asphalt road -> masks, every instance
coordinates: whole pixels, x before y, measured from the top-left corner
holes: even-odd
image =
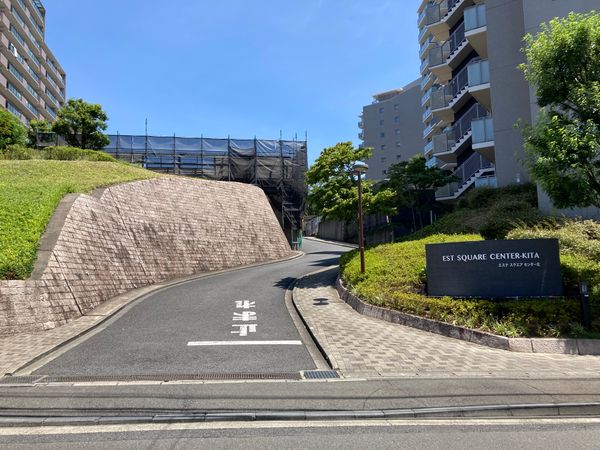
[[[303,257],[285,262],[234,271],[203,278],[160,291],[136,303],[129,309],[111,320],[101,331],[37,370],[35,374],[59,376],[78,376],[219,373],[263,373],[296,372],[315,368],[315,363],[305,347],[285,305],[285,290],[294,279],[323,267],[337,264],[339,256],[350,248],[314,241],[304,240]],[[237,345],[249,341],[268,341],[260,345]],[[190,346],[189,342],[208,344],[201,346]],[[223,346],[222,340],[236,345]]]
[[[61,449],[70,448],[185,449],[207,448],[214,449],[278,449],[291,448],[366,449],[471,449],[510,450],[597,449],[600,436],[600,425],[598,419],[514,420],[483,420],[402,421],[341,423],[260,424],[256,425],[238,424],[185,424],[123,427],[97,426],[93,430],[74,427],[21,429],[0,429],[0,448],[22,449],[27,448]]]

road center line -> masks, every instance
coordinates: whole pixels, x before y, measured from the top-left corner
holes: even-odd
[[[299,340],[283,340],[261,341],[255,340],[253,341],[192,341],[188,342],[187,346],[234,346],[269,345],[302,345],[302,342]]]

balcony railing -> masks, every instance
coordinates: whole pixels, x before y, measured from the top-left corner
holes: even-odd
[[[478,60],[471,63],[467,66],[468,72],[468,84],[472,87],[491,82],[490,81],[489,61],[487,60]]]
[[[446,42],[431,49],[428,58],[430,67],[436,66],[445,63],[448,58],[458,49],[465,39],[465,28],[463,22],[453,33]]]
[[[486,7],[485,3],[465,9],[464,17],[465,23],[465,30],[470,31],[487,25],[486,14]]]
[[[426,74],[428,75],[423,76],[421,80],[421,84],[420,86],[422,90],[427,84],[428,84],[432,77],[433,76],[431,72],[430,72]]]
[[[479,118],[472,121],[472,140],[473,144],[479,144],[494,141],[494,136],[493,121],[492,117],[488,116],[488,117]]]
[[[420,46],[419,55],[422,56],[433,41],[433,40],[432,36],[429,36],[427,40]]]
[[[479,153],[474,153],[458,167],[454,170],[453,175],[458,178],[458,181],[449,184],[437,190],[436,195],[437,198],[446,197],[452,197],[476,174],[481,170],[486,169],[490,169],[494,167],[493,163]]]
[[[431,107],[429,107],[423,112],[422,117],[422,121],[424,122],[432,115],[432,111]]]
[[[429,88],[428,90],[424,92],[421,101],[421,106],[425,106],[429,101],[431,97],[432,92],[432,88]]]
[[[458,72],[446,86],[438,88],[439,89],[433,91],[432,96],[432,109],[439,109],[448,107],[454,98],[456,98],[461,91],[468,85],[469,78],[467,68],[470,66],[466,66]]]
[[[430,56],[429,58],[425,58],[421,63],[420,70],[421,73],[423,73],[425,69],[429,66],[431,66],[430,60]],[[431,56],[431,52],[429,55]]]
[[[472,128],[472,121],[479,118],[485,117],[487,114],[487,110],[478,104],[474,104],[467,112],[461,116],[447,132],[434,136],[434,145],[435,153],[444,153],[450,151],[454,145],[462,139]]]
[[[423,153],[426,154],[432,151],[433,149],[433,145],[434,145],[433,141],[431,141],[427,143],[426,144],[424,147]]]
[[[427,18],[426,24],[429,25],[439,22],[451,12],[455,5],[462,0],[444,0],[438,4],[433,5],[429,6],[426,10],[426,14]]]

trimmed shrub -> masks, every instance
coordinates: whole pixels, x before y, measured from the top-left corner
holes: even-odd
[[[111,162],[119,162],[115,158],[108,154],[101,151],[89,150],[85,150],[73,147],[66,147],[62,146],[54,147],[49,147],[39,150],[26,147],[19,145],[12,145],[4,149],[0,149],[0,159],[5,160],[28,160],[32,159],[49,160],[72,161]]]
[[[34,159],[35,153],[36,151],[30,148],[20,145],[11,145],[4,149],[0,149],[0,159],[5,160],[27,160]]]

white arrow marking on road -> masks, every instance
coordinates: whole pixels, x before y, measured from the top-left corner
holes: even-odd
[[[299,340],[292,340],[278,341],[274,340],[272,341],[194,341],[188,342],[187,346],[236,346],[259,345],[302,345],[302,342]]]

